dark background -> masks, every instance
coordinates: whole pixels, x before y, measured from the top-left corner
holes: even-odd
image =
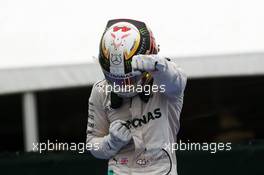
[[[220,78],[192,79],[188,80],[187,86],[185,92],[184,104],[181,116],[181,127],[178,138],[184,141],[207,142],[217,142],[248,143],[256,140],[260,140],[264,139],[263,124],[264,126],[264,112],[263,108],[264,92],[264,76],[255,77],[236,77]],[[48,138],[50,141],[65,142],[85,142],[86,136],[86,129],[88,106],[88,100],[91,90],[91,86],[85,87],[44,91],[36,92],[37,99],[39,132],[40,142],[45,142]],[[7,151],[12,152],[19,151],[23,151],[22,104],[22,98],[21,94],[4,95],[0,96],[0,104],[1,108],[0,113],[1,120],[0,125],[0,135],[1,139],[0,152]]]
[[[181,116],[181,127],[178,138],[185,142],[232,142],[232,151],[219,151],[213,154],[208,151],[177,151],[177,163],[179,175],[190,175],[194,174],[211,175],[232,175],[236,174],[243,175],[263,175],[264,171],[262,167],[264,160],[264,131],[263,133],[264,117],[263,103],[264,95],[264,76],[248,77],[209,78],[205,79],[189,79],[185,92],[184,104]],[[94,158],[90,153],[80,154],[76,152],[46,152],[42,153],[34,152],[25,153],[23,141],[22,104],[22,94],[0,95],[0,104],[1,108],[0,113],[1,120],[0,125],[0,135],[1,139],[0,150],[0,174],[51,175],[65,174],[66,175],[78,174],[101,175],[106,174],[107,170],[107,161]],[[91,86],[85,87],[62,89],[35,92],[37,99],[39,134],[40,143],[48,140],[52,142],[73,142],[77,143],[86,141],[86,130],[88,106],[88,99],[91,92]]]

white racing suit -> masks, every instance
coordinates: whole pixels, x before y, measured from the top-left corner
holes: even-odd
[[[106,151],[100,149],[100,145],[104,136],[108,135],[109,127],[110,123],[119,119],[127,122],[130,128],[133,140],[125,146],[114,156],[109,159],[108,174],[125,175],[177,175],[177,165],[175,152],[167,149],[169,145],[176,143],[176,137],[180,127],[180,115],[183,103],[184,90],[186,85],[187,77],[175,63],[165,60],[162,64],[164,65],[164,69],[153,73],[154,84],[159,85],[165,85],[165,92],[156,92],[150,97],[147,103],[142,101],[138,95],[132,98],[127,98],[119,109],[111,109],[110,93],[104,90],[107,84],[106,80],[98,81],[93,87],[89,102],[89,113],[87,131],[87,143],[99,144],[99,149],[91,151],[94,156],[99,158],[108,159]]]

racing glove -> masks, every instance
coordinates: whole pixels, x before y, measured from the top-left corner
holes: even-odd
[[[132,137],[131,134],[130,130],[125,126],[125,122],[121,120],[116,120],[110,124],[109,130],[109,134],[103,138],[102,142],[100,147],[101,147],[99,151],[104,154],[101,156],[97,156],[100,158],[109,159],[115,155],[121,148],[129,143]],[[96,153],[93,155],[97,155]]]
[[[134,57],[133,55],[131,66],[132,64],[132,69],[135,71],[144,71],[151,72],[159,70],[163,70],[164,68],[164,58],[161,58],[157,55],[135,55]]]
[[[145,72],[143,71],[149,72],[152,74],[154,81],[157,85],[162,85],[166,88],[164,93],[167,97],[172,98],[178,98],[182,96],[186,85],[187,80],[187,76],[177,64],[164,57],[157,55],[134,55],[132,59],[132,64],[131,62],[133,72]]]

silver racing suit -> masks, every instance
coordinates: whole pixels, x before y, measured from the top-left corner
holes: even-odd
[[[108,135],[109,127],[110,123],[119,119],[127,122],[131,131],[132,137],[132,141],[121,149],[117,154],[109,159],[108,174],[125,175],[165,175],[169,174],[173,175],[177,175],[177,165],[175,152],[164,148],[175,143],[180,126],[180,115],[183,103],[184,91],[186,85],[187,77],[177,65],[173,62],[166,60],[162,64],[164,65],[164,69],[153,73],[154,84],[159,85],[164,85],[165,89],[165,92],[157,92],[152,94],[147,103],[142,101],[138,95],[131,98],[124,99],[122,106],[116,109],[111,108],[110,93],[105,90],[107,83],[105,79],[94,84],[89,101],[89,113],[87,131],[87,143],[95,144],[99,144],[99,149],[95,151],[91,151],[95,157],[108,159],[105,155],[104,150],[100,150],[100,145],[104,136]]]

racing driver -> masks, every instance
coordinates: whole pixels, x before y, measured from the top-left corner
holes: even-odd
[[[93,156],[102,159],[109,159],[108,166],[108,175],[177,175],[176,158],[175,152],[165,149],[167,145],[175,144],[180,125],[180,115],[183,103],[184,91],[186,84],[187,78],[177,64],[169,59],[158,55],[159,49],[156,44],[152,33],[144,22],[128,19],[113,19],[108,22],[105,30],[101,39],[99,53],[99,62],[105,77],[106,78],[94,84],[89,101],[89,112],[87,130],[87,143],[98,145],[97,149],[90,150]]]

